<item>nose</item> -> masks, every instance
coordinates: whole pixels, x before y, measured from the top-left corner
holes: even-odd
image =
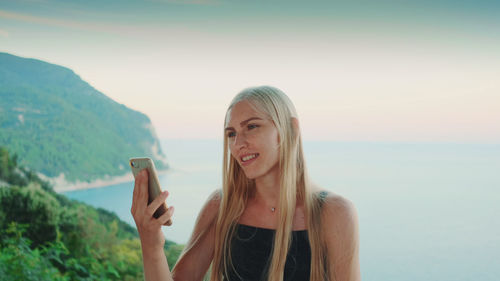
[[[247,146],[247,140],[245,135],[243,132],[236,135],[234,140],[234,144],[235,152],[243,147]]]

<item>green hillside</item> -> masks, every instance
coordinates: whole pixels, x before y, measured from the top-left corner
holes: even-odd
[[[19,156],[20,163],[49,177],[56,177],[63,173],[68,181],[91,181],[107,175],[115,176],[130,172],[127,161],[130,156],[149,156],[156,160],[156,166],[160,169],[168,168],[161,148],[150,121],[147,116],[114,101],[95,89],[83,80],[70,69],[38,60],[23,58],[0,52],[0,144]]]
[[[84,281],[97,280],[143,280],[143,273],[141,247],[136,229],[119,219],[117,215],[103,209],[97,209],[88,205],[72,200],[61,194],[55,193],[50,185],[42,180],[31,170],[18,165],[16,157],[0,146],[0,280],[5,281],[31,280],[35,281],[72,280]],[[169,265],[173,267],[183,247],[168,240],[165,245],[165,252]]]

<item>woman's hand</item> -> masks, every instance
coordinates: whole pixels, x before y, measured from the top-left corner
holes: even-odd
[[[172,217],[174,209],[172,206],[162,215],[157,219],[152,216],[162,203],[163,204],[168,196],[168,191],[164,191],[148,205],[148,173],[146,169],[144,169],[136,176],[135,181],[131,211],[133,217],[140,237],[143,250],[143,254],[152,253],[156,252],[159,248],[163,253],[163,246],[165,242],[165,238],[163,233],[161,230],[161,226],[167,223],[168,220]]]
[[[173,281],[163,248],[165,241],[164,235],[160,227],[167,222],[172,217],[173,211],[173,207],[171,207],[162,215],[157,219],[153,217],[154,212],[166,199],[168,195],[167,191],[162,192],[157,198],[148,205],[148,175],[147,170],[143,169],[136,177],[133,194],[133,200],[131,210],[134,219],[138,230],[141,242],[145,280],[149,281],[164,280]]]

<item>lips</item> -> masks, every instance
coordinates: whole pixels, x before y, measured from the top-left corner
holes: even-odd
[[[250,154],[245,154],[240,157],[240,161],[242,165],[247,165],[254,161],[258,158],[259,154],[257,153],[254,153]]]

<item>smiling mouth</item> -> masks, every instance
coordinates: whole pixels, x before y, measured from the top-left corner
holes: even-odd
[[[257,152],[256,154],[248,155],[244,157],[241,158],[242,162],[244,163],[252,160],[253,159],[257,158],[259,155]]]

